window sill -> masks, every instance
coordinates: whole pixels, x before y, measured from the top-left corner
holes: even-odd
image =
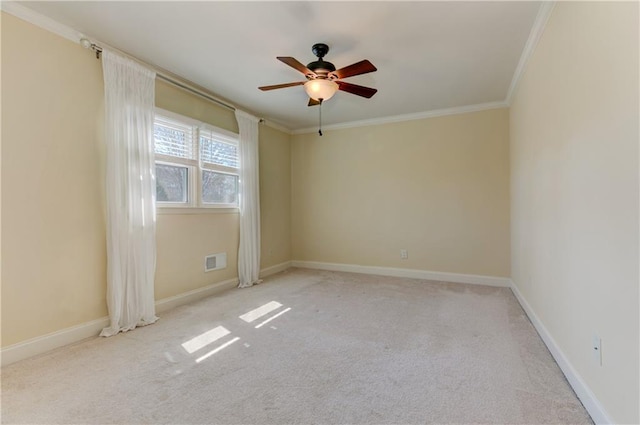
[[[230,208],[226,207],[157,207],[156,211],[158,215],[181,215],[204,214],[239,214],[239,208],[235,207]]]

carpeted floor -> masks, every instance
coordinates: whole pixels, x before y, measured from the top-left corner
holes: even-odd
[[[2,368],[2,423],[71,423],[274,424],[297,423],[307,424],[526,423],[593,423],[509,289],[345,273],[290,269],[251,289],[235,290],[166,312],[156,324],[110,338],[95,338]]]

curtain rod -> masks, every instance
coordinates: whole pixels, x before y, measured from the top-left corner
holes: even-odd
[[[157,78],[158,78],[173,85],[191,93],[199,96],[218,105],[230,110],[235,111],[237,108],[218,99],[200,89],[193,87],[171,75],[170,73],[150,64],[143,62],[138,59],[116,49],[109,47],[112,50],[116,51],[144,65],[153,69],[156,73]],[[100,59],[103,48],[95,43],[91,42],[88,38],[81,38],[80,43],[84,48],[92,50],[96,53],[96,58]],[[264,119],[260,118],[260,122],[264,122]]]
[[[233,106],[225,103],[213,97],[202,91],[185,84],[160,72],[156,70],[156,76],[160,79],[191,93],[204,98],[209,101],[230,110],[234,111],[237,109]]]

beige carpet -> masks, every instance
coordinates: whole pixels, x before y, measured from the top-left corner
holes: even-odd
[[[282,424],[286,423],[319,424],[357,423],[368,424],[469,423],[592,423],[509,289],[343,273],[293,269],[269,278],[255,288],[230,291],[166,313],[156,324],[114,337],[92,339],[2,368],[2,423],[65,423]],[[244,316],[263,305],[263,310]]]

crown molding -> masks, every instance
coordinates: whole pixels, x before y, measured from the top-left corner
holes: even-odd
[[[0,1],[0,10],[1,10],[27,22],[67,39],[75,43],[79,43],[84,34],[70,27],[52,19],[20,4],[16,1]]]
[[[354,121],[324,126],[322,130],[335,130],[415,120],[480,111],[485,110],[509,107],[529,58],[533,53],[542,34],[556,2],[552,1],[544,1],[541,6],[513,77],[506,99],[502,101],[420,112],[409,114]],[[17,1],[0,1],[0,10],[10,14],[48,31],[58,35],[75,43],[79,43],[80,39],[88,36],[76,30],[24,6]],[[269,119],[265,119],[264,124],[275,129],[291,135],[313,133],[317,132],[317,127],[296,129],[291,129],[284,125]]]
[[[528,61],[533,54],[542,35],[556,3],[556,1],[545,1],[541,5],[528,38],[513,76],[505,101],[508,106],[510,106],[518,86],[519,81],[524,73]]]
[[[262,123],[267,126],[282,132],[289,135],[293,134],[292,130],[289,128],[280,123],[272,121],[272,120],[265,118],[264,117]]]
[[[479,104],[427,111],[416,113],[393,116],[348,122],[332,125],[327,125],[323,126],[323,131],[328,130],[335,130],[369,126],[408,121],[444,116],[461,114],[508,107],[507,103],[502,101]],[[293,130],[291,133],[295,135],[300,134],[314,133],[318,131],[317,127]]]

